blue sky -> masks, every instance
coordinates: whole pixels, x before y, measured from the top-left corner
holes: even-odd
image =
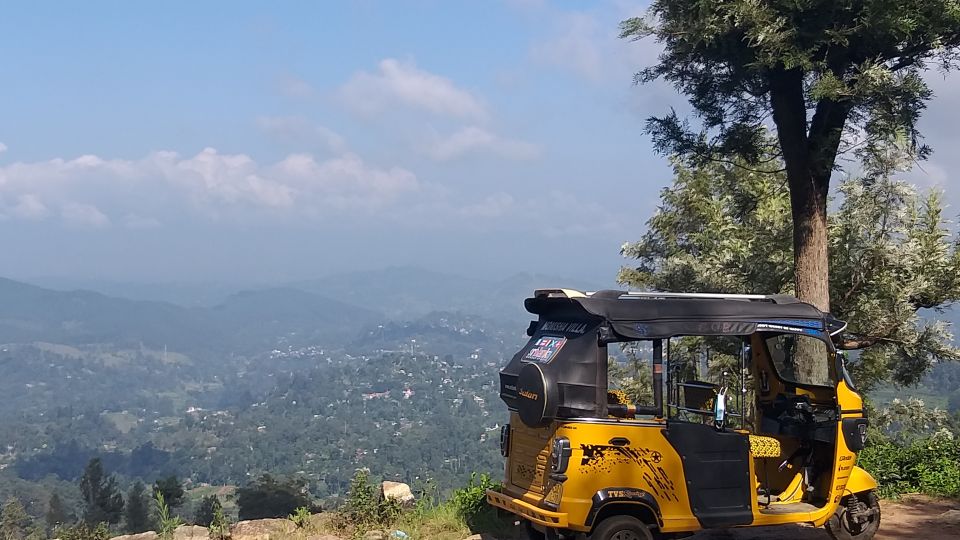
[[[282,282],[349,270],[411,264],[460,274],[503,276],[522,271],[612,279],[619,265],[618,246],[639,236],[671,174],[664,158],[654,155],[642,128],[644,118],[684,104],[667,86],[633,87],[631,74],[656,58],[655,43],[626,43],[616,38],[618,20],[643,13],[643,3],[506,1],[422,2],[171,2],[153,5],[132,2],[30,3],[7,5],[0,23],[0,237],[6,256],[0,258],[0,274],[18,277],[64,277],[148,281]],[[931,108],[930,142],[946,156],[917,177],[919,183],[946,185],[953,144],[957,90],[943,81],[934,89],[948,98]]]

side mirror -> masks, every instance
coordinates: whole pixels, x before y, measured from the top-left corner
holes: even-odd
[[[725,422],[727,414],[725,405],[727,388],[723,387],[718,390],[717,394],[714,400],[714,426],[718,431],[722,431],[725,426]]]

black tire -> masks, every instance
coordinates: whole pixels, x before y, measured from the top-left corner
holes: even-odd
[[[533,523],[527,520],[524,520],[524,529],[527,540],[545,540],[546,536],[543,532],[538,531],[534,526]]]
[[[858,523],[851,518],[850,508],[853,504],[852,497],[842,499],[836,513],[826,522],[825,527],[831,538],[835,540],[871,540],[879,529],[881,516],[880,511],[879,498],[873,490],[857,494],[857,498],[861,504],[865,506],[870,513],[868,520],[864,523]]]
[[[636,518],[625,515],[616,515],[605,519],[597,526],[594,529],[590,536],[590,540],[654,540],[654,537],[649,528],[649,527]]]

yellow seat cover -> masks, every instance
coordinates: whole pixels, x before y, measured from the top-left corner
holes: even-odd
[[[781,456],[782,450],[780,441],[774,438],[770,437],[755,435],[749,435],[750,448],[752,456],[756,458],[776,458]]]

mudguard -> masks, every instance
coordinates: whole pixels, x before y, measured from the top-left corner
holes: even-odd
[[[854,466],[846,485],[846,490],[853,493],[859,493],[877,489],[878,485],[877,481],[867,472],[859,466]]]

